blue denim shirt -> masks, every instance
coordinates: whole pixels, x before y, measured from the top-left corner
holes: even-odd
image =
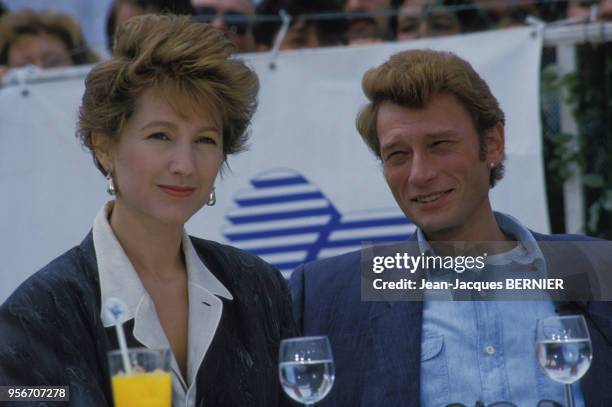
[[[421,406],[426,407],[440,407],[452,402],[459,402],[471,407],[479,400],[486,405],[499,401],[510,401],[520,407],[535,407],[540,399],[556,400],[564,406],[563,385],[549,379],[537,363],[535,349],[537,319],[556,315],[553,302],[547,301],[430,301],[426,292],[423,314],[421,361]],[[515,219],[507,215],[495,213],[496,221],[504,233],[514,237],[520,244],[509,252],[489,257],[487,265],[499,268],[502,273],[517,264],[532,264],[544,272],[545,264],[543,256],[532,234]],[[584,407],[584,401],[578,382],[573,385],[576,407]],[[430,248],[423,233],[417,229],[418,242],[422,249]]]

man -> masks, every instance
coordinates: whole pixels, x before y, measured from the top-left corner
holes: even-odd
[[[313,48],[342,45],[346,29],[346,21],[342,15],[342,4],[340,0],[262,0],[256,8],[256,15],[269,18],[274,16],[278,17],[277,21],[264,19],[256,23],[253,29],[258,52],[266,52],[271,50],[276,40],[277,35],[281,27],[281,23],[279,15],[280,10],[284,10],[292,19],[280,46],[280,50],[286,50],[306,48]],[[321,19],[317,18],[310,18],[312,14],[319,14],[321,13],[335,13],[338,17]]]
[[[537,365],[535,351],[535,327],[538,319],[563,313],[583,313],[587,318],[595,355],[590,369],[573,391],[578,406],[612,406],[612,395],[606,382],[612,380],[612,341],[611,306],[607,303],[555,303],[547,301],[434,301],[427,291],[422,292],[424,301],[361,301],[362,265],[369,249],[303,265],[295,271],[291,279],[295,315],[305,335],[329,335],[336,364],[336,384],[322,406],[440,407],[460,403],[468,407],[507,401],[519,406],[536,406],[542,399],[563,403],[563,386],[549,379]],[[551,253],[545,242],[580,238],[547,236],[531,232],[510,216],[492,211],[488,191],[503,177],[504,143],[504,115],[487,85],[467,62],[450,53],[417,50],[397,53],[382,65],[367,72],[363,80],[363,89],[370,102],[359,114],[357,126],[362,138],[381,161],[385,178],[400,208],[418,227],[410,241],[435,252],[446,250],[445,242],[487,242],[488,259],[487,268],[502,273],[519,267],[556,269],[568,262],[579,262],[563,253]]]
[[[250,0],[191,0],[196,15],[204,21],[208,21],[216,28],[223,30],[229,38],[236,46],[239,52],[255,52],[255,41],[252,29],[253,18],[255,14],[255,8],[253,4]]]
[[[193,14],[193,9],[189,0],[114,0],[110,5],[109,11],[107,16],[106,25],[106,33],[108,50],[112,53],[114,36],[116,29],[132,17],[144,14],[154,14],[167,13],[181,15],[185,14],[189,15]]]
[[[398,0],[346,0],[343,10],[347,13],[349,20],[349,25],[347,33],[347,40],[348,44],[360,44],[387,41],[393,39],[393,35],[391,27],[391,17],[393,13],[393,9],[398,6]]]
[[[446,7],[448,1],[433,2],[429,0],[405,0],[400,8],[398,16],[396,35],[398,41],[412,40],[413,39],[440,36],[453,35],[461,33],[461,26],[455,10]]]
[[[526,19],[529,15],[538,16],[538,7],[536,2],[522,0],[511,2],[500,2],[493,0],[479,0],[474,3],[482,9],[492,27],[499,28],[507,28],[519,26],[523,26],[527,24]]]

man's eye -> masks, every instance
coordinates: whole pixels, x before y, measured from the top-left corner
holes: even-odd
[[[441,146],[449,144],[449,141],[447,140],[439,140],[434,142],[430,145],[433,147]]]
[[[161,132],[157,132],[148,136],[148,139],[161,140],[169,140],[169,138],[165,133]]]
[[[405,152],[401,151],[395,151],[390,153],[385,157],[384,162],[395,162],[399,160],[407,155]]]

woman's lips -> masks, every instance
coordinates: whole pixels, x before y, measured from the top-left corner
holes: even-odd
[[[174,197],[187,197],[191,195],[195,190],[195,188],[191,187],[176,186],[168,185],[157,185],[161,190],[167,194]]]

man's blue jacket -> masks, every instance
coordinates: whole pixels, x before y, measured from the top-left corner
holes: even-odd
[[[423,303],[419,301],[389,302],[361,302],[361,253],[358,251],[300,266],[292,275],[290,283],[294,305],[294,315],[304,335],[327,335],[331,342],[336,368],[336,381],[330,394],[316,406],[378,407],[418,407],[420,403],[420,358]],[[612,302],[555,302],[558,314],[583,314],[587,320],[593,347],[593,360],[589,370],[580,381],[586,407],[612,407]],[[565,265],[577,262],[577,256],[570,249],[554,253],[542,249],[548,265]],[[574,241],[586,240],[584,236],[570,235],[543,235],[532,232],[537,242]]]

